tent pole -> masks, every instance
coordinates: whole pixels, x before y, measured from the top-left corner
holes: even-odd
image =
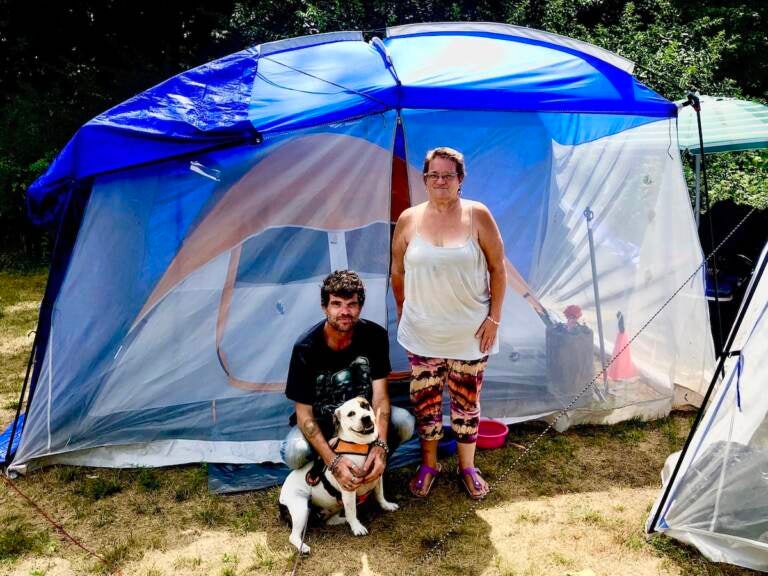
[[[700,188],[701,180],[701,155],[699,154],[694,155],[695,161],[695,208],[694,210],[695,220],[697,231],[699,228],[700,222],[701,200],[701,192]]]
[[[603,329],[598,282],[594,241],[593,236],[592,221],[595,215],[589,206],[583,211],[587,222],[587,228],[593,284],[599,341],[600,349],[603,380],[605,393],[607,394],[608,390],[605,350]]]
[[[735,321],[708,387],[698,412],[690,430],[674,469],[668,481],[649,528],[648,534],[654,533],[662,511],[669,497],[672,488],[697,429],[703,417],[706,407],[715,388],[715,385],[727,359],[730,355],[731,348],[747,310],[768,262],[768,243],[762,251],[760,266],[755,272],[743,300]]]
[[[30,354],[26,371],[15,415],[11,429],[8,447],[7,448],[4,461],[6,468],[10,463],[10,459],[13,452],[13,448],[14,438],[18,425],[21,409],[29,382],[32,367],[36,352],[38,339],[38,335],[36,330],[35,336]]]

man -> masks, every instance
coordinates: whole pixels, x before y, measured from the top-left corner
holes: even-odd
[[[404,409],[390,406],[386,378],[390,371],[388,334],[384,328],[360,317],[365,298],[364,286],[357,273],[344,270],[334,272],[325,278],[321,288],[321,305],[326,318],[299,337],[293,348],[286,388],[286,396],[295,402],[296,427],[291,430],[283,445],[283,460],[293,469],[303,466],[314,454],[318,455],[345,489],[351,490],[357,485],[374,481],[384,472],[388,452],[413,434],[414,418]],[[334,435],[333,412],[342,402],[361,395],[371,402],[377,420],[379,438],[372,447],[362,468],[357,467],[345,458],[337,458],[328,442]]]

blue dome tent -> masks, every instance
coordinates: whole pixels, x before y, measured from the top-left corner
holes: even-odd
[[[444,144],[464,151],[469,166],[462,194],[487,204],[501,225],[512,286],[504,305],[500,352],[488,363],[483,413],[510,422],[549,417],[568,405],[586,382],[557,382],[548,363],[547,326],[514,289],[515,277],[523,277],[555,319],[568,304],[578,304],[594,334],[604,333],[607,350],[621,338],[614,319],[620,311],[632,334],[697,267],[702,256],[688,202],[675,135],[676,107],[632,77],[632,63],[592,45],[540,31],[499,24],[454,23],[400,26],[367,43],[360,32],[331,33],[263,44],[185,72],[113,108],[84,125],[27,194],[32,221],[59,226],[60,233],[40,321],[24,432],[12,465],[16,471],[56,462],[107,466],[156,466],[198,461],[241,463],[276,461],[292,407],[282,393],[292,341],[321,316],[318,283],[331,269],[348,268],[359,271],[369,291],[363,315],[395,330],[388,284],[390,226],[404,206],[424,200],[420,163],[428,149]],[[600,380],[557,425],[663,416],[678,402],[695,402],[714,362],[701,277],[693,279],[632,345],[633,374]],[[585,209],[591,210],[597,276],[592,276]],[[594,279],[598,279],[605,326],[597,326]],[[599,365],[597,335],[581,364]],[[392,338],[393,366],[404,369],[404,355]]]

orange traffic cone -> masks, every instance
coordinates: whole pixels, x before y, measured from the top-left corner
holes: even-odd
[[[612,356],[613,360],[607,371],[608,378],[612,380],[629,380],[637,375],[637,370],[633,364],[631,358],[630,349],[628,345],[629,340],[625,330],[623,314],[617,311],[617,315],[619,326],[619,332],[615,342]]]

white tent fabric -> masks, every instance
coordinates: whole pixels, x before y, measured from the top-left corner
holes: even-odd
[[[763,276],[752,279],[757,285],[732,348],[740,353],[714,395],[692,439],[654,530],[695,546],[711,561],[725,562],[763,571],[768,570],[768,395],[764,392],[768,384],[768,373],[765,368],[768,351],[768,275],[764,271],[768,248],[766,244],[758,266]],[[680,456],[678,452],[668,459],[663,475],[665,490],[672,470]],[[649,518],[649,529],[658,507],[658,501]]]

